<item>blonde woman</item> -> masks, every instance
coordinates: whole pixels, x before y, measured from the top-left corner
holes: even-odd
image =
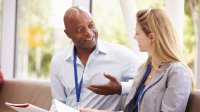
[[[180,47],[178,43],[178,39],[175,32],[171,22],[167,15],[163,10],[159,9],[150,9],[146,10],[142,10],[138,11],[137,16],[136,33],[134,38],[137,40],[139,46],[140,52],[148,52],[148,59],[139,69],[137,77],[135,78],[135,82],[127,98],[125,103],[125,107],[124,111],[127,112],[185,112],[186,107],[189,96],[192,89],[192,81],[190,69],[187,66],[183,61]],[[81,112],[92,112],[98,110],[88,109],[81,109]],[[97,85],[95,89],[98,89]]]

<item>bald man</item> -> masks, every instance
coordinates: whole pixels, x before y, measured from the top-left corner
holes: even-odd
[[[121,97],[122,95],[126,95],[131,87],[132,82],[129,82],[133,77],[134,74],[137,70],[141,62],[139,61],[140,59],[128,49],[120,45],[113,44],[103,41],[98,38],[98,32],[95,26],[95,24],[91,15],[89,12],[77,6],[73,6],[66,11],[64,18],[65,32],[68,38],[72,40],[73,44],[61,52],[52,57],[50,72],[51,88],[53,98],[58,100],[69,106],[70,106],[76,109],[83,108],[104,109],[115,110],[119,110]],[[55,104],[52,102],[51,112],[56,112]]]

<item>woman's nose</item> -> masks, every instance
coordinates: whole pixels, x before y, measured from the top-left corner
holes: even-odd
[[[133,38],[136,39],[136,35],[134,35]]]

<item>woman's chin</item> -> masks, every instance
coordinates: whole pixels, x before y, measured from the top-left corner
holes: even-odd
[[[144,52],[144,50],[140,49],[139,50],[140,52]]]

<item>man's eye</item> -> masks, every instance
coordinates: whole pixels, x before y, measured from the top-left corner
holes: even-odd
[[[82,32],[82,29],[76,29],[76,32]]]
[[[91,24],[90,23],[89,28],[93,28],[94,26],[95,25]]]

